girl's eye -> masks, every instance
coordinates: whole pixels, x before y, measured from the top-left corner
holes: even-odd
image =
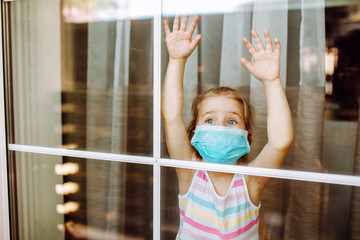
[[[208,119],[204,122],[211,124],[214,124],[216,122],[212,119]]]
[[[234,120],[229,120],[227,123],[230,125],[235,125],[237,122]]]

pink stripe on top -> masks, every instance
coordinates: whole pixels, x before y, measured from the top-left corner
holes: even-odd
[[[199,170],[197,176],[207,182],[208,180],[204,172],[200,171]]]
[[[245,226],[241,228],[236,230],[236,231],[225,234],[223,234],[217,229],[213,228],[200,224],[197,222],[196,222],[190,218],[186,217],[184,217],[184,221],[189,224],[191,225],[195,228],[200,230],[204,232],[213,234],[219,237],[221,238],[219,239],[233,239],[238,237],[250,229],[255,225],[258,223],[259,217],[258,217]]]
[[[234,183],[232,187],[233,188],[241,186],[245,185],[244,184],[242,179],[234,181]]]

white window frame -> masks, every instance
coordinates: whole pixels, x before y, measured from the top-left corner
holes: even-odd
[[[2,57],[0,60],[0,72],[1,76],[0,91],[0,191],[1,196],[0,201],[0,239],[10,239],[9,226],[8,186],[7,163],[7,148],[12,151],[73,157],[118,162],[125,162],[138,164],[153,165],[153,239],[160,240],[160,204],[161,189],[160,191],[161,178],[160,171],[161,167],[175,167],[234,173],[263,176],[283,179],[316,182],[328,184],[336,184],[360,187],[360,176],[356,176],[302,171],[278,169],[257,168],[251,167],[222,165],[200,162],[195,162],[169,159],[161,158],[161,116],[160,112],[161,90],[161,30],[162,26],[161,15],[161,0],[155,0],[153,28],[154,36],[153,76],[154,80],[153,93],[154,93],[153,100],[154,105],[153,118],[153,157],[146,157],[107,153],[103,153],[88,151],[46,147],[16,144],[6,144],[5,131],[6,127],[5,122],[4,76]],[[0,46],[0,55],[3,55],[2,43]],[[3,31],[0,18],[0,29]]]
[[[9,194],[8,189],[7,159],[6,136],[5,129],[6,131],[5,118],[5,99],[4,95],[3,60],[3,43],[1,37],[0,42],[0,73],[1,77],[0,88],[0,192],[1,196],[0,201],[0,238],[5,240],[10,239],[9,212],[8,198]],[[2,18],[0,18],[0,29],[2,33]],[[0,4],[0,12],[2,12],[2,7]]]

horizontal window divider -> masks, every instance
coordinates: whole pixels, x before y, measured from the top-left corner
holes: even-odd
[[[351,186],[360,187],[360,176],[327,173],[304,171],[280,169],[263,168],[255,167],[243,166],[225,165],[202,162],[198,162],[183,160],[178,160],[163,158],[158,159],[151,157],[138,156],[110,153],[105,153],[82,150],[75,150],[59,148],[44,147],[27,145],[13,144],[9,144],[8,149],[12,151],[26,152],[30,153],[54,155],[93,159],[100,160],[121,162],[152,165],[159,165],[163,167],[169,167],[193,169],[199,169],[211,171],[235,173],[284,179],[333,184],[346,185]]]
[[[212,171],[243,174],[284,179],[305,181],[314,182],[324,183],[329,184],[336,184],[353,186],[360,187],[360,176],[345,175],[337,174],[314,172],[281,169],[265,168],[254,167],[244,166],[240,166],[216,164],[203,162],[197,162],[184,160],[164,159],[159,159],[158,162],[160,166],[167,167],[171,167],[193,169],[198,169]]]
[[[132,155],[128,155],[115,153],[108,153],[98,152],[83,150],[77,150],[60,148],[48,147],[36,146],[28,145],[12,144],[8,144],[8,149],[12,151],[25,152],[29,153],[44,154],[61,156],[81,158],[85,158],[99,160],[113,161],[117,162],[134,163],[141,164],[154,165],[156,160],[152,157],[148,157]]]

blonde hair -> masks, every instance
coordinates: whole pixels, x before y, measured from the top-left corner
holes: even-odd
[[[228,87],[219,87],[217,88],[213,88],[204,92],[200,95],[195,98],[192,104],[192,119],[189,123],[187,129],[187,133],[191,141],[193,134],[193,132],[195,129],[201,103],[207,98],[210,97],[222,96],[238,101],[243,107],[243,112],[245,128],[249,132],[253,131],[252,130],[254,119],[253,112],[253,108],[249,102],[244,98],[238,94],[236,90]],[[194,147],[197,157],[201,158],[197,150]],[[245,156],[245,162],[247,160]],[[251,139],[250,141],[251,145]]]

